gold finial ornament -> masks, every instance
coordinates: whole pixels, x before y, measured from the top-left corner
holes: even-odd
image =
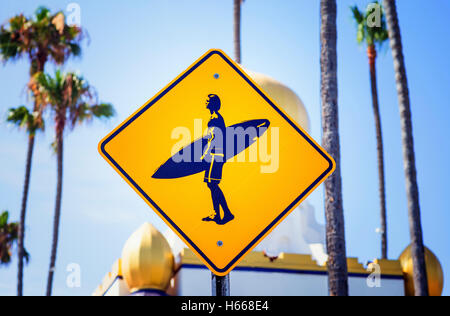
[[[155,228],[149,223],[145,223],[136,231],[132,234],[125,244],[122,253],[122,268],[123,276],[131,293],[148,289],[164,291],[166,290],[173,275],[174,263],[174,258],[170,246],[164,236]]]
[[[250,71],[245,68],[245,71],[276,103],[306,131],[309,132],[310,125],[307,111],[302,101],[293,90],[288,87],[282,83],[266,75]]]
[[[427,273],[429,292],[429,296],[441,296],[443,288],[444,281],[444,277],[442,267],[438,259],[432,251],[425,247],[425,260]],[[402,253],[399,258],[400,263],[405,277],[405,294],[408,296],[414,296],[413,264],[411,252],[411,245],[409,245]]]

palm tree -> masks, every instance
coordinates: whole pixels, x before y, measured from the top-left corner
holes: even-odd
[[[384,0],[384,5],[394,66],[401,122],[403,155],[408,209],[410,233],[413,263],[413,276],[416,296],[426,296],[429,294],[425,262],[424,248],[420,213],[419,196],[416,174],[414,145],[413,136],[409,92],[399,24],[397,13],[396,4],[394,0]]]
[[[383,144],[381,122],[379,107],[377,87],[376,70],[375,64],[377,55],[377,48],[379,48],[385,43],[388,38],[386,23],[384,14],[380,7],[380,26],[369,26],[367,22],[370,17],[373,13],[369,6],[364,15],[355,5],[351,8],[357,27],[357,40],[359,44],[365,42],[367,46],[367,53],[369,61],[370,80],[371,84],[372,104],[374,114],[377,145],[378,171],[381,224],[381,255],[382,259],[387,259],[387,221],[385,183]],[[373,3],[379,5],[377,1]]]
[[[9,215],[8,211],[3,211],[0,215],[0,265],[7,265],[11,262],[12,254],[12,249],[15,243],[17,243],[19,231],[19,224],[15,222],[9,223]],[[28,254],[25,250],[25,254],[24,256],[26,261],[28,261]]]
[[[234,21],[233,25],[234,33],[234,49],[235,61],[240,64],[241,62],[241,4],[244,0],[234,0],[234,9],[233,13],[234,17],[233,21]]]
[[[51,295],[58,243],[60,218],[61,211],[63,169],[63,138],[67,125],[72,131],[78,123],[79,124],[89,121],[95,118],[102,119],[106,119],[111,118],[114,114],[114,110],[111,104],[97,102],[95,92],[88,82],[81,77],[73,73],[64,74],[58,70],[54,77],[43,73],[36,74],[36,81],[45,103],[50,109],[55,122],[55,141],[54,145],[57,155],[57,183],[56,198],[53,231],[53,237],[47,287],[47,297]]]
[[[329,292],[331,296],[348,296],[348,272],[347,267],[342,194],[340,167],[340,145],[338,125],[337,80],[337,55],[336,46],[337,42],[336,17],[336,0],[321,0],[320,4],[321,22],[320,36],[321,44],[321,88],[322,110],[322,128],[323,130],[322,141],[323,146],[334,159],[336,163],[336,171],[324,182],[325,190],[325,200],[326,234],[328,258],[327,264],[328,268]]]
[[[35,120],[38,125],[42,123],[42,109],[39,104],[36,86],[33,80],[33,75],[38,72],[43,72],[48,59],[57,64],[62,64],[71,56],[79,56],[81,52],[80,43],[82,39],[82,33],[81,29],[75,26],[70,26],[66,24],[64,15],[61,11],[53,15],[46,7],[41,7],[36,10],[34,17],[26,17],[22,14],[14,16],[5,24],[0,26],[0,56],[3,61],[15,61],[24,57],[28,57],[30,64],[30,75],[29,88],[33,94],[35,100],[33,111],[35,115]],[[30,133],[31,129],[27,129],[28,133],[28,146],[23,191],[19,229],[18,256],[18,286],[17,290],[18,296],[22,296],[23,292],[23,269],[25,226],[26,211],[32,162],[32,158],[35,139],[34,133]]]
[[[39,7],[36,11],[33,17],[25,17],[23,14],[17,15],[9,19],[8,23],[0,26],[0,52],[4,61],[14,61],[27,55],[30,62],[30,75],[44,71],[44,67],[47,61],[50,60],[57,64],[63,64],[71,55],[79,56],[81,52],[80,43],[83,37],[82,30],[76,26],[70,26],[65,23],[65,17],[63,12],[59,12],[52,14],[46,7]]]

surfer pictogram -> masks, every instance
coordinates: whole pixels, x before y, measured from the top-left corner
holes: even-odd
[[[222,180],[223,166],[227,161],[243,151],[255,142],[261,136],[266,132],[270,124],[269,120],[261,119],[247,121],[226,127],[224,119],[219,112],[221,105],[221,101],[218,95],[214,94],[209,94],[206,103],[206,107],[210,112],[211,115],[208,124],[208,131],[207,135],[183,148],[157,169],[151,178],[164,179],[174,179],[196,174],[200,172],[204,172],[204,181],[207,185],[211,193],[212,202],[214,211],[210,215],[203,218],[202,221],[209,222],[213,222],[219,225],[224,225],[236,218],[231,212],[224,194],[219,185]],[[195,148],[200,148],[204,149],[198,158]],[[174,157],[188,157],[188,159],[180,160]],[[223,213],[223,218],[221,215],[221,209]]]
[[[206,103],[206,108],[210,111],[211,115],[208,125],[208,143],[206,149],[200,160],[204,160],[209,164],[209,168],[205,170],[205,174],[204,181],[210,189],[213,203],[214,213],[204,218],[203,221],[212,221],[219,225],[223,225],[234,219],[234,215],[231,213],[224,195],[219,185],[219,184],[222,179],[222,172],[225,161],[226,128],[224,120],[222,116],[219,112],[221,105],[220,98],[214,94],[209,94]],[[222,208],[224,216],[221,218],[220,208]]]

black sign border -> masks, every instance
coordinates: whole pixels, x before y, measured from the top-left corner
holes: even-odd
[[[149,102],[138,112],[134,115],[125,123],[100,144],[100,150],[104,155],[120,172],[145,198],[173,228],[175,228],[178,232],[202,257],[214,270],[220,273],[224,273],[232,266],[268,232],[273,227],[306,195],[333,169],[334,163],[320,147],[319,147],[294,123],[238,68],[234,65],[232,61],[219,50],[212,50],[185,72],[175,81]],[[261,97],[278,112],[310,145],[314,147],[329,164],[329,167],[277,217],[233,259],[223,268],[218,268],[176,224],[165,213],[147,194],[120,166],[107,152],[105,148],[110,141],[159,100],[191,73],[208,59],[215,54],[219,55],[223,59],[255,90],[259,93]]]

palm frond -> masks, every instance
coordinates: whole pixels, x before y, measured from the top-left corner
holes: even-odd
[[[75,43],[69,43],[68,45],[73,56],[80,57],[81,55],[81,48],[79,44]]]
[[[28,21],[28,19],[22,14],[18,15],[17,15],[9,19],[9,28],[12,33],[19,31],[24,28],[25,25]]]
[[[15,60],[19,58],[26,50],[23,44],[23,39],[26,39],[26,36],[28,20],[22,15],[18,15],[9,19],[9,23],[4,25],[0,25],[0,55],[3,62],[10,60]]]
[[[365,26],[362,24],[358,24],[357,31],[357,40],[358,44],[360,44],[365,40],[366,36]]]
[[[9,211],[3,211],[0,215],[0,264],[8,265],[11,261],[12,254],[12,250],[18,239],[19,229],[19,224],[16,222],[9,222]]]
[[[375,45],[380,47],[388,40],[388,35],[386,23],[386,19],[384,14],[384,10],[382,6],[377,0],[368,5],[364,13],[358,9],[356,5],[350,8],[354,19],[356,23],[357,32],[356,35],[357,42],[360,44],[365,42],[367,46]],[[368,22],[369,18],[373,16],[374,10],[369,8],[373,8],[372,4],[376,4],[380,9],[380,26],[368,26]]]
[[[67,123],[72,130],[76,125],[85,122],[89,122],[95,119],[108,119],[115,115],[114,107],[109,103],[101,103],[97,101],[95,89],[81,76],[74,73],[63,73],[58,69],[53,76],[46,74],[38,74],[36,80],[39,86],[41,95],[45,97],[45,102],[50,109],[55,121],[57,130],[64,130],[64,127]]]
[[[23,127],[27,125],[29,121],[31,114],[28,109],[24,106],[20,106],[17,108],[10,108],[8,112],[7,121],[7,122],[12,123],[18,126],[19,127]]]
[[[2,213],[0,215],[0,229],[5,229],[6,226],[8,222],[9,216],[9,212],[7,211],[2,211]]]
[[[40,114],[35,112],[30,112],[27,107],[22,105],[16,108],[9,108],[6,121],[26,130],[30,135],[34,135],[38,130],[44,130],[44,121],[40,118]]]
[[[14,61],[22,57],[27,56],[30,61],[30,73],[33,74],[38,71],[43,69],[43,65],[48,61],[52,61],[56,64],[62,64],[71,56],[81,56],[81,48],[80,44],[83,39],[83,31],[80,27],[66,25],[64,13],[60,11],[52,15],[49,9],[45,7],[39,7],[31,18],[23,15],[17,15],[9,19],[5,24],[0,26],[0,57],[3,62],[10,61]]]
[[[102,119],[102,118],[106,118],[107,119],[113,117],[115,114],[115,112],[112,104],[108,103],[102,103],[100,104],[91,106],[91,111],[94,117]]]
[[[43,21],[45,19],[50,17],[50,10],[47,8],[43,6],[41,6],[36,9],[35,14],[36,21],[39,22]]]
[[[350,7],[351,12],[352,10],[353,16],[357,24],[360,24],[364,22],[364,14],[360,11],[356,5]]]

